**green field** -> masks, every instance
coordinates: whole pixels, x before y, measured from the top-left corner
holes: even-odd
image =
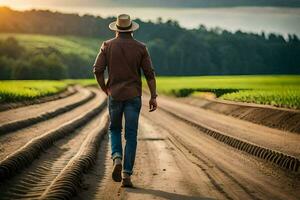
[[[182,77],[157,77],[157,89],[159,93],[173,96],[182,97],[193,95],[194,96],[200,96],[202,92],[210,92],[215,94],[218,98],[235,101],[248,102],[262,104],[272,105],[280,107],[295,108],[300,108],[300,76],[295,75],[291,76],[286,75],[279,75],[275,76],[216,76]]]
[[[300,76],[204,76],[200,77],[157,77],[157,89],[159,94],[169,95],[178,97],[191,96],[201,96],[202,92],[214,93],[217,98],[235,101],[248,102],[271,105],[275,106],[299,109],[300,107]],[[12,102],[32,99],[56,93],[61,91],[71,84],[79,84],[85,86],[98,85],[94,79],[83,79],[77,80],[67,79],[69,80],[57,81],[0,81],[0,102]],[[144,79],[143,87],[148,87]]]
[[[23,80],[25,81],[0,81],[0,101],[1,103],[6,102],[13,102],[36,99],[40,97],[52,95],[62,91],[65,90],[68,85],[66,82],[62,81],[27,81]]]
[[[78,84],[84,86],[84,87],[89,86],[93,86],[97,85],[96,80],[92,79],[80,79],[76,80],[72,79],[66,79],[68,80],[57,81],[39,80],[41,81],[29,80],[4,81],[0,81],[0,103],[17,102],[26,100],[30,100],[38,98],[55,94],[63,91],[70,85]]]

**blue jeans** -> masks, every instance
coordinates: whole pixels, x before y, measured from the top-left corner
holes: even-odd
[[[133,170],[134,161],[135,161],[137,142],[137,133],[139,117],[141,106],[141,96],[134,97],[134,98],[122,101],[115,100],[110,95],[108,98],[108,103],[110,119],[109,130],[109,134],[110,138],[111,146],[112,159],[118,158],[122,159],[123,155],[122,142],[121,134],[122,130],[122,118],[124,113],[125,121],[125,141],[126,139],[125,150],[123,172],[127,173],[131,175]]]

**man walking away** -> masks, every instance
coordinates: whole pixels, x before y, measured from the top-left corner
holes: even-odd
[[[138,24],[130,19],[130,15],[122,14],[117,17],[117,20],[109,25],[110,29],[116,32],[116,37],[107,41],[103,42],[94,65],[94,73],[98,83],[101,88],[108,96],[108,103],[110,119],[109,130],[113,163],[112,179],[117,182],[122,181],[122,187],[132,187],[131,176],[133,172],[133,168],[136,154],[138,122],[141,106],[142,85],[141,76],[141,69],[145,76],[151,95],[149,103],[150,108],[149,112],[155,111],[157,107],[156,96],[156,86],[155,75],[150,56],[145,45],[133,38],[133,32],[139,28]],[[122,165],[123,154],[121,133],[122,129],[122,121],[123,113],[125,120],[125,138],[126,142],[124,152],[123,168]],[[108,80],[105,84],[104,73],[107,66],[108,70]]]

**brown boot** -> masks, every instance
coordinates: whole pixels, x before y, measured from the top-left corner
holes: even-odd
[[[124,187],[133,187],[132,181],[131,180],[131,176],[129,174],[125,173],[123,173],[122,183],[121,186]]]
[[[112,179],[116,182],[121,182],[122,178],[121,174],[122,170],[122,160],[119,158],[115,158],[114,161],[114,163],[112,175]]]

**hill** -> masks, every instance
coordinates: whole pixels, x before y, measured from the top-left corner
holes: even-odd
[[[54,75],[54,79],[67,78],[77,78],[92,77],[92,65],[97,54],[102,41],[101,39],[73,36],[55,36],[32,34],[25,34],[3,33],[0,36],[0,79],[52,79],[48,72],[43,72],[38,69],[51,67],[48,64],[52,58],[56,64],[60,66],[55,73],[61,73],[61,69],[65,69],[61,77],[58,74]],[[24,69],[26,72],[22,73]]]
[[[0,40],[6,39],[9,37],[13,37],[19,41],[21,45],[31,50],[35,50],[47,48],[53,48],[65,54],[75,54],[88,57],[95,57],[98,51],[102,41],[101,39],[93,38],[82,37],[72,36],[53,36],[49,35],[29,34],[22,34],[6,33],[2,33],[0,36]]]

